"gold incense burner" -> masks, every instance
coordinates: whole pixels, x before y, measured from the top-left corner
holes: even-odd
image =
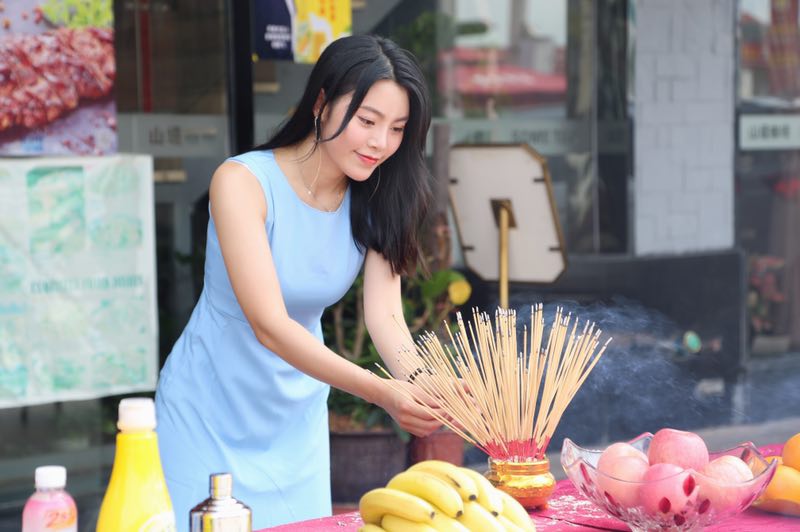
[[[528,510],[543,509],[547,508],[547,501],[554,491],[556,482],[554,477],[550,471],[549,461],[546,457],[542,459],[518,462],[488,458],[489,470],[485,475],[495,487],[502,490],[515,498]]]

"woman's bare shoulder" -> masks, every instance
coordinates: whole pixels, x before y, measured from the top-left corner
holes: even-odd
[[[261,187],[257,178],[248,166],[232,160],[227,160],[218,166],[212,177],[209,190],[210,199],[212,203],[237,205],[241,208],[245,208],[249,205],[263,211],[266,207],[264,196],[261,192]]]

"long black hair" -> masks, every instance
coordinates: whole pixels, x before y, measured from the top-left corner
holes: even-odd
[[[431,196],[430,176],[424,161],[426,137],[431,121],[430,97],[421,69],[412,55],[389,39],[371,35],[357,35],[338,39],[326,47],[312,70],[303,95],[295,111],[270,139],[255,149],[272,149],[299,143],[313,132],[321,143],[335,138],[345,129],[373,84],[380,80],[392,80],[406,90],[409,101],[409,113],[400,147],[364,182],[351,180],[351,226],[354,239],[360,249],[373,249],[381,253],[390,263],[394,273],[414,273],[420,256],[422,224],[427,214]],[[324,95],[320,115],[327,105],[352,92],[352,98],[341,124],[331,137],[322,139],[315,127],[314,106],[322,90]]]

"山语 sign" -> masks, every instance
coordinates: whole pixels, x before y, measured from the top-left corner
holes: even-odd
[[[800,116],[784,114],[742,114],[739,118],[739,146],[741,150],[747,151],[770,150],[794,150],[800,147]]]
[[[93,397],[154,389],[158,366],[152,157],[145,155],[118,155],[105,157],[61,158],[5,160],[0,166],[0,408]]]

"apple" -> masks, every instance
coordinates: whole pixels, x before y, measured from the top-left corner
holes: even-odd
[[[753,479],[753,474],[749,467],[740,458],[729,455],[723,455],[713,460],[706,465],[696,479],[699,485],[698,502],[698,511],[706,509],[721,513],[731,509],[741,503],[744,495],[748,493],[748,489],[739,485]]]
[[[754,475],[746,463],[738,457],[731,455],[723,455],[711,461],[701,472],[706,475],[724,482],[733,483],[740,483],[752,480]]]
[[[694,433],[667,428],[658,431],[651,440],[648,452],[648,458],[651,465],[663,463],[675,465],[685,469],[693,469],[700,472],[709,462],[709,456],[707,446],[700,436]]]
[[[610,462],[616,460],[616,458],[624,456],[630,456],[639,458],[647,463],[648,461],[647,455],[629,443],[619,442],[610,445],[604,450],[599,459],[597,465],[597,470],[602,470],[607,467],[604,462]]]
[[[658,463],[650,466],[644,475],[639,494],[642,505],[650,515],[668,515],[680,513],[689,504],[693,504],[697,498],[698,488],[693,473],[674,464],[664,463]]]
[[[639,505],[639,484],[642,480],[649,467],[643,453],[636,451],[643,456],[627,455],[607,456],[599,462],[597,482],[598,487],[608,502],[613,505],[617,504],[626,508],[634,507]]]

